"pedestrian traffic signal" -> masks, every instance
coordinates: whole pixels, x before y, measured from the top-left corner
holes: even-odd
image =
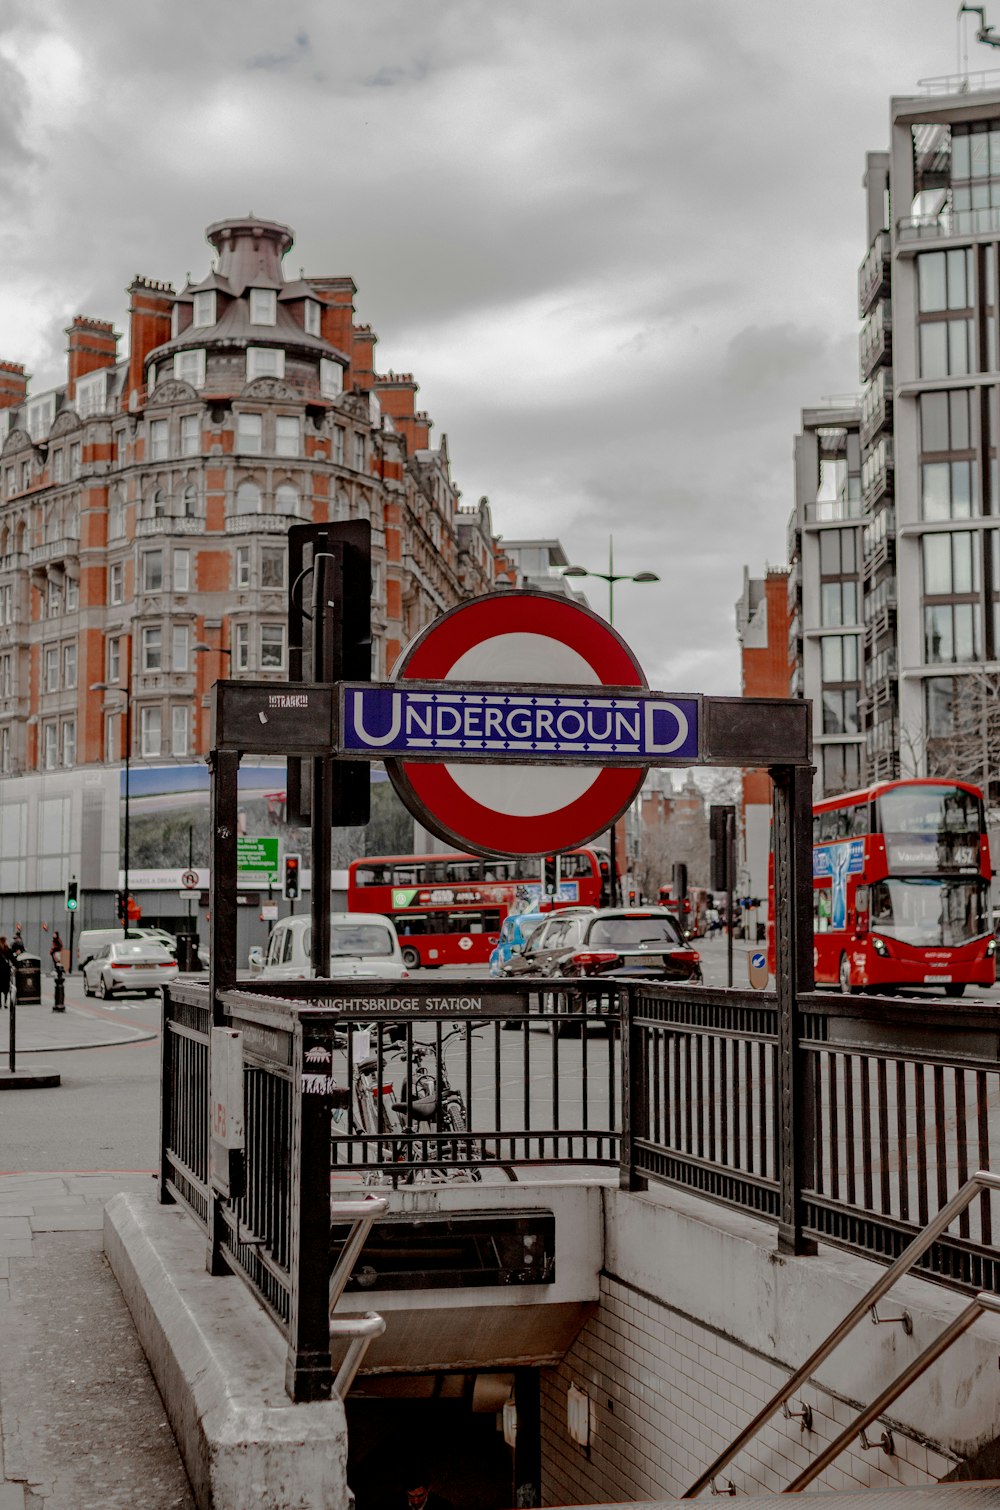
[[[297,855],[285,855],[284,860],[284,873],[283,896],[289,900],[297,900],[300,896],[300,865],[301,857]]]
[[[78,909],[78,883],[74,878],[67,883],[66,894],[66,910],[72,912]]]

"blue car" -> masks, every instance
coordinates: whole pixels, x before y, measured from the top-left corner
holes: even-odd
[[[534,932],[551,913],[530,912],[526,913],[508,915],[502,926],[498,941],[489,958],[489,975],[495,978],[501,976],[504,966],[514,953],[521,952]]]

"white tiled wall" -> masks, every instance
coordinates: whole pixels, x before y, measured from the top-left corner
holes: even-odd
[[[542,1489],[546,1506],[678,1497],[748,1421],[787,1376],[786,1370],[605,1274],[599,1308],[560,1367],[542,1372]],[[785,1421],[780,1412],[720,1476],[720,1488],[730,1479],[739,1494],[779,1491],[856,1416],[856,1409],[824,1391],[808,1386],[790,1404],[810,1403],[813,1414],[813,1431],[804,1433],[797,1420]],[[937,1482],[955,1465],[952,1460],[894,1430],[895,1456],[888,1456],[877,1446],[864,1453],[857,1440],[810,1488],[889,1487]],[[569,1440],[566,1424],[566,1395],[571,1383],[591,1398],[591,1441],[589,1453]],[[877,1443],[883,1427],[877,1422],[867,1435]]]

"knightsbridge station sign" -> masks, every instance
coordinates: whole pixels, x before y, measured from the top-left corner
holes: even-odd
[[[513,692],[489,691],[470,686],[449,689],[342,684],[341,691],[340,745],[344,756],[374,755],[437,758],[460,751],[467,756],[579,763],[582,756],[603,764],[653,762],[663,756],[698,759],[698,700],[623,689],[621,695],[597,696],[588,690],[553,692],[534,687]]]

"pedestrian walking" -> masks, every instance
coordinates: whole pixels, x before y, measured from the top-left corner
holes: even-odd
[[[49,952],[53,967],[61,965],[61,953],[64,947],[58,930],[55,930],[53,936]]]
[[[14,975],[14,956],[5,936],[0,935],[0,1009],[4,1008],[9,1006],[10,998]]]
[[[454,1510],[451,1502],[439,1495],[430,1488],[430,1474],[425,1463],[415,1458],[409,1463],[404,1482],[407,1510]]]
[[[21,929],[21,925],[19,923],[15,925],[15,933],[10,945],[10,951],[13,957],[14,961],[22,954],[26,951]]]

